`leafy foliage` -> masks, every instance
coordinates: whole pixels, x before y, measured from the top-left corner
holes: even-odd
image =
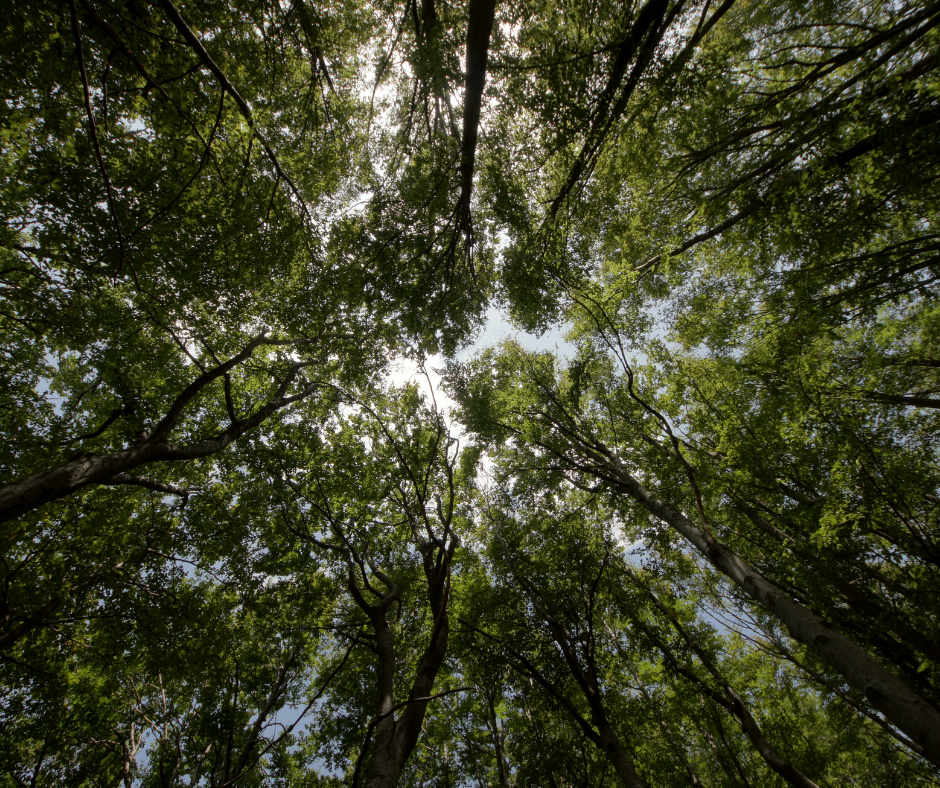
[[[940,785],[940,483],[938,456],[938,9],[928,1],[747,4],[741,0],[649,0],[643,3],[346,0],[278,3],[72,0],[9,5],[0,17],[0,383],[0,785],[427,786]],[[531,350],[512,340],[462,356],[493,305],[533,332],[564,324],[568,351]],[[441,366],[452,408],[389,375],[402,362]]]

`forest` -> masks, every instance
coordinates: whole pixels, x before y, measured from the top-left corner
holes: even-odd
[[[940,786],[940,1],[908,0],[3,0],[0,28],[0,787],[562,788]],[[498,319],[516,332],[494,343],[479,338]]]

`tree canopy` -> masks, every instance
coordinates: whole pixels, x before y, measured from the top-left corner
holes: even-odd
[[[940,5],[924,0],[753,3],[739,0],[328,1],[39,0],[7,3],[0,19],[0,157],[0,786],[143,786],[757,786],[940,786]],[[488,348],[474,342],[497,307],[522,331],[565,330],[567,347],[552,351],[509,339]],[[395,384],[394,369],[407,361],[427,379]]]

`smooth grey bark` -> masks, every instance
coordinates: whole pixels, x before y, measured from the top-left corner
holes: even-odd
[[[816,572],[825,572],[826,579],[852,609],[865,618],[876,620],[877,624],[896,634],[900,640],[899,645],[912,647],[919,650],[934,662],[940,662],[940,645],[918,630],[911,626],[900,616],[881,602],[872,598],[864,593],[849,579],[836,572],[829,571],[824,567],[816,554],[802,546],[796,539],[767,520],[743,501],[735,500],[735,505],[763,532],[786,547],[791,552],[803,560]],[[858,567],[860,571],[864,571],[863,567]],[[897,590],[895,585],[891,590]]]
[[[788,650],[770,633],[763,631],[773,643],[778,653],[785,659],[791,662],[798,668],[819,684],[838,697],[848,705],[880,727],[893,738],[922,757],[925,757],[921,747],[907,738],[884,719],[870,710],[850,696],[842,689],[822,675],[798,659]]]
[[[794,637],[812,648],[894,724],[921,747],[926,758],[936,765],[940,765],[940,713],[910,688],[824,619],[791,598],[729,548],[706,537],[705,533],[682,513],[666,502],[653,495],[630,474],[617,456],[595,441],[592,453],[603,455],[610,479],[617,489],[631,497],[652,514],[678,532],[711,564],[783,623]]]
[[[375,755],[366,785],[371,786],[393,786],[397,785],[404,759],[400,747],[395,746],[396,721],[393,716],[394,702],[394,678],[395,660],[394,637],[386,616],[387,606],[368,613],[376,640],[376,707],[378,723],[375,727]]]
[[[647,783],[640,778],[633,762],[624,749],[617,733],[609,723],[600,728],[601,747],[614,767],[622,783],[629,788],[646,788]],[[592,717],[596,718],[592,707]]]
[[[584,430],[566,411],[549,386],[539,381],[540,388],[565,415],[561,420],[541,411],[525,414],[543,419],[562,441],[565,450],[538,440],[539,445],[557,458],[569,472],[591,475],[601,483],[590,488],[577,478],[567,478],[579,488],[595,492],[605,487],[632,499],[680,535],[715,568],[785,625],[793,637],[811,647],[894,725],[923,749],[923,757],[940,767],[940,711],[823,618],[791,597],[731,549],[717,541],[709,531],[692,469],[678,451],[696,495],[701,521],[701,528],[669,503],[652,494],[629,471],[619,456]],[[631,388],[631,397],[657,418],[671,435],[671,430],[663,416],[632,392],[632,370],[623,358]],[[580,460],[566,454],[572,451]]]

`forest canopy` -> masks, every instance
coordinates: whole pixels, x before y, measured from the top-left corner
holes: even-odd
[[[940,786],[940,5],[926,0],[648,0],[644,2],[379,0],[40,0],[4,3],[0,54],[0,786],[628,786]],[[565,331],[565,352],[476,340],[497,308],[522,332]],[[427,386],[392,375],[403,362],[423,371]]]

